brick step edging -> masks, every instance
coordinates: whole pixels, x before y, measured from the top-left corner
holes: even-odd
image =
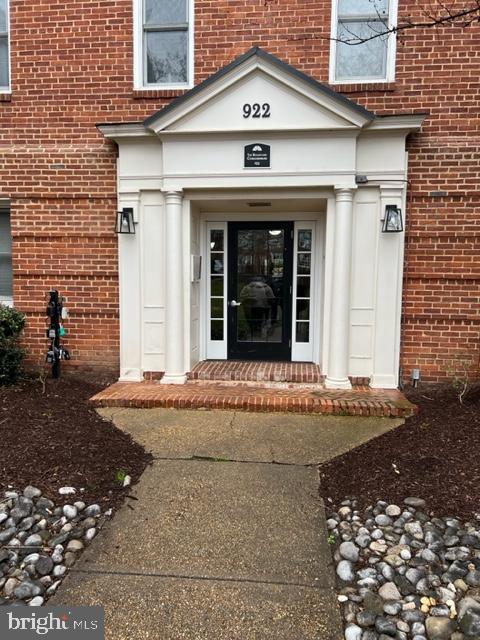
[[[287,412],[313,414],[388,417],[402,418],[409,417],[415,413],[415,406],[400,406],[380,401],[354,401],[311,398],[292,399],[279,397],[266,399],[260,396],[255,396],[247,398],[241,397],[184,397],[148,398],[105,398],[99,394],[90,400],[97,407],[163,408],[184,409],[225,409],[240,410],[252,412]]]

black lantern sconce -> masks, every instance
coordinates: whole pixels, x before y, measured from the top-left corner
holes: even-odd
[[[385,214],[383,220],[382,232],[387,233],[394,233],[403,231],[403,224],[402,213],[401,209],[394,205],[386,205]]]
[[[117,216],[116,227],[115,231],[119,234],[135,234],[135,228],[134,213],[133,208],[123,208],[122,210],[117,212]]]

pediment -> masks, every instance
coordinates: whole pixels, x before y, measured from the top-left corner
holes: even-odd
[[[146,120],[144,124],[150,130],[158,134],[163,133],[240,132],[245,131],[345,130],[362,128],[376,117],[360,106],[260,49],[254,48],[211,77]]]

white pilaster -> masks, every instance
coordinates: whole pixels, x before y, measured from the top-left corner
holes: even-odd
[[[166,267],[165,339],[165,373],[161,380],[162,384],[184,384],[187,380],[185,368],[184,349],[184,290],[185,286],[184,277],[184,265],[183,222],[182,209],[183,199],[181,191],[167,191],[165,195],[166,245],[165,263]]]
[[[404,244],[404,232],[394,233],[381,233],[381,226],[387,204],[396,205],[403,210],[404,198],[404,190],[398,186],[382,185],[380,189],[380,202],[381,218],[379,222],[378,260],[377,273],[374,354],[374,363],[370,386],[374,388],[396,388],[398,384],[400,337]]]
[[[337,188],[335,192],[335,213],[334,246],[332,281],[330,304],[330,323],[329,350],[327,374],[325,384],[326,388],[350,389],[351,385],[348,376],[349,352],[349,327],[350,305],[351,267],[352,237],[353,209],[353,189],[345,188]]]
[[[136,224],[136,234],[118,234],[119,286],[120,320],[120,381],[131,382],[138,382],[143,380],[142,362],[142,285],[140,252],[142,244],[141,233],[142,233],[141,224]],[[130,207],[134,209],[134,222],[140,222],[140,193],[121,193],[119,200],[119,208]]]

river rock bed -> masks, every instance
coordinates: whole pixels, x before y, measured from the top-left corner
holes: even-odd
[[[42,605],[56,590],[85,547],[93,539],[104,522],[111,514],[111,509],[102,514],[101,507],[97,504],[86,505],[81,499],[75,496],[77,492],[74,488],[66,487],[59,491],[61,496],[69,495],[72,499],[71,504],[57,506],[36,487],[27,486],[23,492],[13,491],[4,491],[4,497],[0,499],[0,605],[25,604],[32,606]]]
[[[337,512],[331,514],[327,520],[328,540],[332,546],[338,585],[338,597],[345,627],[344,640],[465,640],[480,639],[480,514],[465,523],[454,517],[436,518],[425,514],[425,503],[421,498],[405,498],[402,506],[381,501],[359,512],[355,499],[343,501]]]

